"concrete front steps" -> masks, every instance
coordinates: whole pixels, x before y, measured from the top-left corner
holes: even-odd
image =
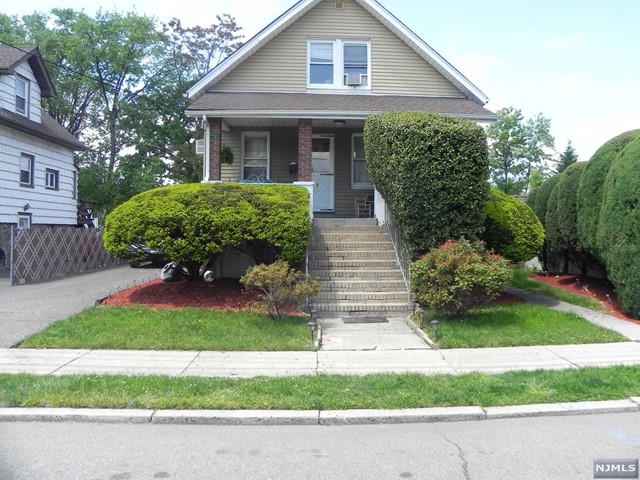
[[[396,256],[388,231],[385,227],[379,227],[374,219],[315,219],[313,237],[309,252],[309,273],[321,281],[323,287],[322,292],[317,296],[315,301],[320,317],[340,317],[353,315],[400,316],[410,313],[413,308]]]

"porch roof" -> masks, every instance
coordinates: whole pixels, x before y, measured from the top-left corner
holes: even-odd
[[[321,119],[325,118],[364,119],[370,114],[388,111],[425,111],[483,122],[493,122],[497,120],[497,115],[469,99],[463,98],[380,95],[365,95],[305,93],[237,92],[207,92],[192,103],[187,109],[188,116],[210,116],[224,118],[302,118]]]

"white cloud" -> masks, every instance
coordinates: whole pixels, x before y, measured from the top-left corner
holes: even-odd
[[[596,150],[606,142],[616,136],[626,131],[640,128],[640,116],[627,112],[623,112],[603,117],[593,121],[578,123],[572,130],[571,138],[576,149],[580,155],[581,160],[589,160]]]
[[[578,76],[564,76],[559,79],[558,88],[559,93],[569,94],[573,94],[577,92],[579,84],[582,79]]]
[[[575,46],[579,45],[584,42],[585,36],[583,32],[577,32],[568,36],[562,37],[549,38],[544,41],[544,45],[549,48],[557,48],[562,47]]]
[[[456,68],[462,72],[466,77],[477,77],[482,75],[495,68],[502,69],[507,68],[509,64],[507,60],[502,58],[489,55],[479,54],[468,54],[457,57],[454,64]]]

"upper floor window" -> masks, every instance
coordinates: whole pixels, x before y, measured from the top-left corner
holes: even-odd
[[[334,41],[308,41],[308,87],[324,89],[338,88],[343,89],[359,88],[370,89],[370,42],[360,41],[347,41],[338,39]]]
[[[15,95],[16,113],[27,116],[28,114],[29,85],[28,80],[15,76]]]
[[[22,154],[20,160],[20,184],[23,186],[34,186],[34,157],[26,154]]]
[[[45,185],[47,189],[52,189],[59,190],[59,171],[47,168],[45,172]]]

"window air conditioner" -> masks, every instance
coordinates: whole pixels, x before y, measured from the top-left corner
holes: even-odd
[[[346,78],[346,85],[351,86],[361,86],[362,84],[362,74],[360,73],[347,73],[345,74]]]
[[[204,155],[205,151],[205,146],[204,139],[199,139],[201,140],[196,140],[195,145],[196,154],[199,155]]]

